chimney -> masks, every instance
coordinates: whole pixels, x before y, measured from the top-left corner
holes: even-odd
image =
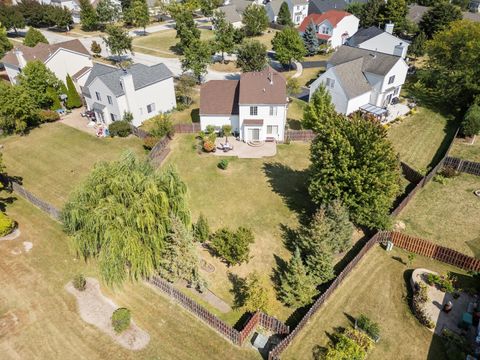
[[[393,53],[393,55],[398,56],[404,58],[406,57],[407,53],[407,46],[402,42],[399,43],[399,44],[395,46]]]
[[[19,48],[15,48],[14,52],[16,56],[19,66],[20,69],[24,68],[26,65],[26,61],[23,55],[23,53]]]
[[[390,33],[388,34],[393,34],[394,24],[395,23],[390,22],[387,24],[385,24],[385,32]]]
[[[127,72],[127,70],[123,70],[123,74],[120,78],[120,83],[125,95],[127,106],[128,111],[133,115],[133,125],[138,126],[141,121],[138,116],[138,109],[136,101],[136,97],[134,83],[132,74]]]

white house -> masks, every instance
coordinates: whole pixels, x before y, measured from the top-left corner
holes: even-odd
[[[241,73],[240,80],[212,80],[202,85],[200,95],[200,117],[201,129],[205,130],[209,125],[219,128],[225,125],[231,125],[233,133],[238,133],[241,140],[246,142],[269,141],[284,141],[287,107],[286,82],[283,76],[268,66],[264,71],[256,72]]]
[[[470,0],[469,7],[468,5],[470,11],[473,12],[477,13],[480,12],[480,1],[478,0],[472,0],[471,2]]]
[[[341,46],[331,58],[327,64],[327,70],[316,80],[310,85],[310,98],[319,86],[323,84],[331,95],[336,111],[347,115],[360,109],[376,115],[384,115],[393,98],[398,97],[407,75],[408,66],[402,57],[369,50],[345,46]]]
[[[143,121],[160,113],[171,111],[176,105],[173,76],[170,70],[162,63],[150,67],[142,64],[135,64],[126,70],[96,63],[90,73],[82,90],[88,110],[94,111],[97,121],[107,125],[114,121],[121,120],[125,112],[130,112],[133,116],[133,125],[140,126]]]
[[[78,39],[68,41],[55,44],[48,44],[40,43],[33,47],[29,47],[22,45],[16,45],[14,49],[6,53],[4,57],[0,60],[4,65],[10,81],[12,84],[16,84],[16,79],[22,68],[24,68],[29,61],[38,60],[42,61],[59,79],[65,82],[68,74],[72,76],[77,73],[82,69],[93,66],[90,53],[88,51]]]
[[[228,4],[230,5],[226,5],[219,7],[218,7],[216,11],[224,13],[226,21],[232,24],[234,28],[240,29],[239,28],[243,27],[242,18],[242,16],[243,10],[238,9],[236,5],[234,4]],[[213,24],[212,26],[212,31],[213,29]]]
[[[380,52],[392,55],[400,56],[404,59],[406,57],[410,43],[407,41],[393,35],[394,24],[390,23],[385,25],[385,31],[374,26],[360,30],[347,40],[347,45],[364,49]]]
[[[317,37],[320,41],[328,44],[333,49],[337,48],[345,43],[347,39],[357,32],[359,24],[359,19],[355,16],[347,12],[340,10],[330,10],[321,14],[311,14],[306,17],[301,24],[298,29],[301,34],[303,34],[309,25],[313,23],[317,33]]]
[[[287,3],[293,24],[298,25],[302,23],[302,22],[308,14],[308,4],[309,0],[272,0],[266,3],[265,8],[270,22],[277,22],[278,15],[281,5],[285,2]]]

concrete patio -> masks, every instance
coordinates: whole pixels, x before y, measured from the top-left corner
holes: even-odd
[[[59,122],[76,129],[87,133],[93,136],[96,136],[96,128],[87,126],[90,121],[87,117],[82,117],[81,114],[85,109],[81,108],[79,109],[73,109],[71,113],[63,116]]]
[[[389,113],[387,117],[385,119],[384,123],[388,123],[395,120],[396,118],[401,117],[407,114],[410,110],[410,109],[407,105],[402,103],[400,103],[393,105],[389,105],[387,109]]]
[[[225,137],[217,138],[215,143],[217,150],[213,154],[216,156],[235,156],[239,158],[256,158],[271,157],[276,155],[276,142],[266,142],[262,143],[257,146],[253,146],[248,144],[241,141],[236,140],[233,136],[229,136],[228,141],[231,146],[233,146],[233,150],[225,152],[219,149],[220,145],[225,143]]]

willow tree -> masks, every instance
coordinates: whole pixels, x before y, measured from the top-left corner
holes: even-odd
[[[85,181],[74,193],[66,204],[62,214],[65,229],[72,237],[75,250],[86,259],[91,258],[98,259],[101,275],[108,284],[118,284],[127,279],[136,280],[151,276],[160,269],[165,240],[172,228],[172,218],[177,219],[190,230],[190,215],[186,201],[186,186],[173,168],[169,167],[161,173],[156,172],[149,162],[138,160],[132,152],[127,152],[117,161],[99,163]]]

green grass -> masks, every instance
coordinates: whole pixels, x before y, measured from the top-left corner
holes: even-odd
[[[254,37],[248,38],[245,39],[253,39],[258,41],[263,44],[267,47],[267,50],[272,50],[272,46],[271,42],[278,30],[273,29],[269,29],[262,34],[262,35]]]
[[[98,272],[95,262],[86,263],[75,258],[69,250],[69,240],[62,231],[61,226],[39,210],[20,199],[7,206],[7,214],[20,223],[21,237],[13,241],[0,241],[0,281],[2,289],[0,293],[0,352],[4,359],[127,359],[233,359],[261,359],[257,352],[233,346],[206,325],[149,286],[139,283],[127,283],[124,287],[113,290],[102,284],[102,292],[119,306],[129,308],[132,312],[132,319],[151,336],[147,347],[139,352],[124,349],[95,327],[84,322],[78,314],[75,298],[63,288],[77,272],[98,278]],[[30,241],[34,247],[26,254],[23,250],[22,241]]]
[[[448,179],[446,186],[433,181],[420,191],[398,217],[406,224],[406,232],[410,234],[425,238],[439,244],[456,250],[471,256],[480,257],[480,199],[474,195],[473,191],[480,189],[480,177],[463,174],[457,177]]]
[[[193,135],[176,135],[171,152],[165,163],[175,165],[189,189],[190,205],[195,220],[201,212],[206,216],[213,230],[223,226],[232,227],[247,226],[253,229],[256,243],[251,246],[251,258],[248,264],[228,268],[216,258],[212,257],[206,250],[201,252],[201,256],[216,267],[216,271],[211,274],[203,273],[209,284],[209,288],[228,303],[233,304],[232,284],[227,273],[235,274],[243,278],[255,270],[259,272],[266,284],[272,287],[270,277],[276,264],[276,257],[286,259],[291,255],[283,244],[282,233],[282,226],[297,227],[299,214],[308,203],[305,185],[306,175],[303,170],[309,165],[309,143],[295,143],[277,146],[278,153],[275,157],[263,159],[245,159],[231,158],[228,170],[224,171],[217,168],[220,157],[204,154],[198,155],[194,148],[196,142]],[[285,320],[293,310],[286,308],[279,303],[272,294],[271,314]]]
[[[473,144],[470,143],[470,139],[468,142],[463,139],[459,138],[456,139],[454,144],[449,154],[450,156],[457,157],[462,159],[476,162],[480,162],[480,136],[476,136],[475,140]]]
[[[9,175],[21,177],[25,187],[39,197],[55,206],[63,206],[73,188],[83,180],[91,170],[96,162],[117,159],[125,151],[129,149],[140,155],[145,154],[141,140],[133,136],[126,138],[108,138],[100,139],[76,129],[60,123],[43,124],[40,128],[33,129],[27,136],[11,136],[0,141],[3,146],[3,159]]]
[[[300,359],[304,360],[313,359],[312,350],[317,345],[324,346],[329,342],[328,334],[332,334],[337,326],[348,327],[353,325],[348,317],[357,317],[362,313],[379,323],[381,330],[381,339],[368,356],[368,360],[380,360],[387,359],[410,360],[424,359],[433,360],[444,360],[445,356],[443,346],[440,342],[439,338],[418,322],[411,312],[406,299],[410,292],[408,282],[412,269],[420,267],[443,273],[450,271],[463,274],[460,270],[447,266],[442,263],[418,256],[414,260],[412,266],[406,266],[407,253],[397,249],[387,253],[377,245],[366,255],[322,308],[317,312],[306,326],[299,334],[284,354],[281,359]],[[402,259],[404,264],[397,260]]]
[[[302,128],[303,113],[307,103],[301,100],[294,98],[292,98],[292,100],[289,105],[288,107],[287,114],[287,121],[291,129],[298,130]]]
[[[444,155],[456,131],[456,127],[453,121],[449,121],[441,114],[422,107],[419,107],[417,112],[398,122],[391,125],[388,130],[388,137],[392,142],[396,150],[400,155],[400,159],[421,172],[425,172],[429,168],[435,165]]]

